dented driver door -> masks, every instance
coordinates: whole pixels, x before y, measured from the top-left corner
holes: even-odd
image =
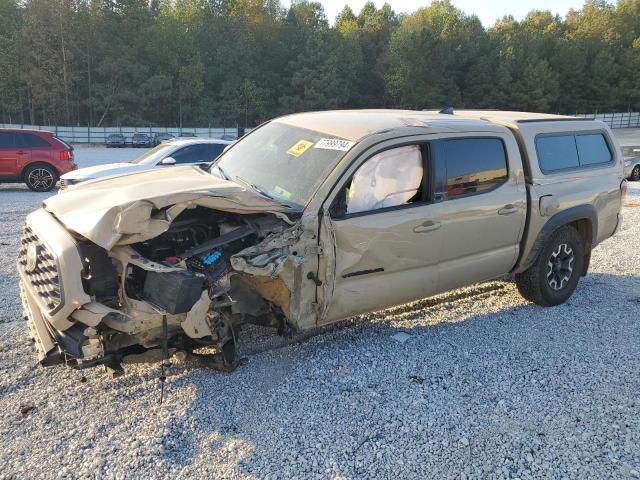
[[[324,309],[319,316],[319,324],[329,323],[355,315],[423,298],[436,292],[438,288],[439,253],[442,245],[440,205],[432,202],[429,183],[428,145],[419,145],[422,151],[425,175],[415,197],[403,204],[343,215],[335,214],[335,208],[330,208],[322,223],[324,254],[322,262],[325,266]],[[356,172],[352,179],[346,182],[345,189],[352,187]],[[371,152],[368,157],[373,159],[377,152]],[[393,158],[393,166],[397,164],[398,158]]]
[[[395,210],[378,212],[356,217],[330,221],[335,241],[335,272],[332,298],[326,315],[321,323],[327,323],[362,313],[404,303],[429,296],[438,290],[438,256],[442,242],[438,204],[412,206]]]

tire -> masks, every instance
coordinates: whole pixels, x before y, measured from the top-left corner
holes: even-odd
[[[633,181],[639,181],[640,179],[640,165],[636,165],[633,169],[630,176],[630,180]]]
[[[570,226],[564,226],[554,232],[545,245],[532,266],[524,272],[516,274],[515,278],[517,287],[521,295],[526,299],[538,305],[548,307],[561,304],[568,300],[573,293],[581,277],[584,266],[584,241],[576,229]]]
[[[49,165],[43,164],[37,164],[28,167],[25,171],[24,176],[24,180],[29,189],[36,192],[47,192],[52,190],[55,186],[58,180],[58,174],[55,168]]]

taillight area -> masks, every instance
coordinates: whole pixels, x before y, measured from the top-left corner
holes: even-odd
[[[72,155],[71,150],[67,149],[63,149],[65,150],[61,150],[59,154],[59,159],[62,161],[68,161],[72,160]]]
[[[621,198],[624,203],[624,201],[627,195],[628,189],[628,183],[626,179],[625,179],[621,182],[620,186]]]

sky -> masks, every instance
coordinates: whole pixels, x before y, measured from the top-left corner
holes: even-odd
[[[584,0],[464,0],[451,0],[455,6],[468,14],[476,14],[480,19],[485,27],[490,27],[499,19],[508,14],[512,14],[517,20],[521,19],[530,11],[534,9],[541,10],[550,10],[554,13],[558,13],[564,16],[571,8],[577,9],[582,7]],[[357,14],[367,0],[319,0],[324,6],[329,21],[333,23],[335,18],[346,4],[350,5],[353,11]],[[419,8],[430,4],[430,0],[386,0],[397,13],[411,13]],[[373,0],[378,8],[385,3],[385,0]],[[287,1],[281,2],[286,5]]]

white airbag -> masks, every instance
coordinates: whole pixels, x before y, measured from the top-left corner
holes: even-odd
[[[406,203],[418,193],[423,176],[423,168],[421,151],[418,146],[412,145],[382,152],[369,159],[354,175],[350,189],[347,204],[347,213],[354,213],[401,205]]]

